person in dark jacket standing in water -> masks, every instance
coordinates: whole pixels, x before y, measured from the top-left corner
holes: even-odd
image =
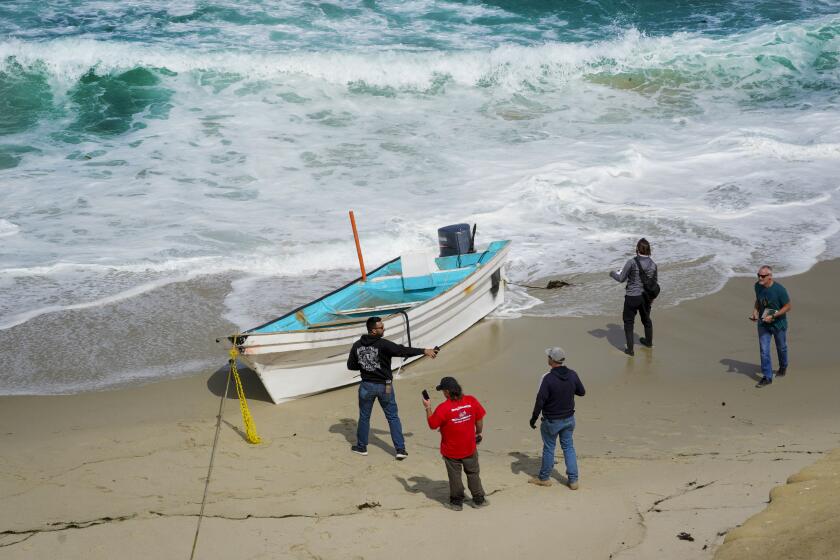
[[[652,260],[650,243],[644,237],[636,243],[636,257],[628,259],[621,270],[610,272],[610,276],[615,280],[622,283],[626,282],[624,306],[622,315],[626,341],[624,352],[630,356],[634,356],[634,327],[636,312],[640,315],[641,321],[644,327],[645,336],[639,339],[641,344],[649,348],[653,347],[651,311],[652,302],[645,294],[639,267],[642,268],[647,277],[658,283],[658,271],[656,263]]]
[[[369,317],[366,323],[368,334],[364,335],[352,346],[347,363],[348,370],[360,371],[362,380],[358,388],[359,410],[359,418],[357,430],[357,444],[350,447],[353,452],[362,455],[367,455],[370,421],[374,401],[378,400],[387,419],[397,461],[405,459],[407,454],[393,386],[391,361],[392,357],[408,357],[424,355],[435,359],[438,349],[424,349],[402,346],[384,338],[384,326],[380,317]]]
[[[529,479],[530,483],[540,486],[552,486],[549,477],[554,465],[556,442],[559,438],[564,457],[568,486],[572,490],[577,490],[579,486],[579,474],[573,440],[573,433],[575,428],[574,405],[574,395],[585,396],[585,389],[576,372],[565,366],[566,354],[560,346],[546,349],[550,371],[543,376],[537,396],[533,412],[529,423],[532,429],[536,429],[536,421],[542,413],[541,433],[543,444],[543,452],[541,468],[537,477]]]

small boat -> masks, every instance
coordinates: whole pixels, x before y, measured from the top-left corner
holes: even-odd
[[[440,346],[456,337],[504,302],[504,284],[502,270],[510,245],[509,241],[494,241],[481,251],[472,251],[472,238],[468,250],[436,257],[434,253],[414,252],[403,254],[340,288],[278,318],[233,337],[242,359],[260,378],[273,402],[278,403],[294,398],[313,394],[359,382],[358,372],[347,369],[346,363],[351,345],[367,332],[365,322],[371,316],[380,316],[386,328],[385,337],[397,343],[422,348]],[[441,252],[453,250],[446,248],[441,236]],[[394,368],[401,366],[400,359],[395,359]],[[407,363],[419,357],[414,357],[401,362]]]

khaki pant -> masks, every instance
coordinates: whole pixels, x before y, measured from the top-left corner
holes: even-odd
[[[473,455],[460,459],[454,459],[443,457],[446,467],[449,480],[450,490],[450,502],[455,503],[462,503],[465,497],[463,484],[461,474],[462,469],[466,473],[468,486],[473,499],[483,498],[485,494],[481,482],[479,474],[480,471],[477,450]]]

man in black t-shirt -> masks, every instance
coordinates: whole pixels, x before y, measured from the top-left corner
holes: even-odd
[[[379,401],[388,422],[397,461],[405,459],[407,454],[392,383],[392,374],[391,361],[392,357],[408,357],[424,355],[434,359],[439,351],[435,348],[425,349],[402,346],[384,338],[384,326],[380,317],[369,317],[366,323],[368,334],[362,336],[352,347],[348,357],[347,366],[350,370],[360,371],[362,380],[358,389],[359,407],[359,418],[357,430],[357,444],[351,447],[352,452],[362,455],[367,455],[370,420],[374,401]]]

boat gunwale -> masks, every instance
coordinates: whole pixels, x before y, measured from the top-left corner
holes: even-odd
[[[262,328],[293,314],[360,281],[361,276],[337,289],[295,309],[282,316],[237,335],[247,337],[280,335],[298,333],[309,333],[340,330],[357,325],[366,321],[368,317],[360,317],[357,322],[348,322],[341,326],[309,329],[288,330],[272,332],[255,333],[251,331]],[[498,249],[492,259],[481,266],[473,266],[474,270],[460,281],[433,297],[407,309],[418,309],[436,300],[464,283],[479,272],[486,269],[500,257],[502,252],[510,248],[510,240],[498,240],[505,244]],[[380,270],[401,258],[397,257],[375,269],[372,273]],[[383,319],[388,319],[402,313],[398,311],[393,313],[383,314]],[[486,253],[488,249],[481,252]]]

